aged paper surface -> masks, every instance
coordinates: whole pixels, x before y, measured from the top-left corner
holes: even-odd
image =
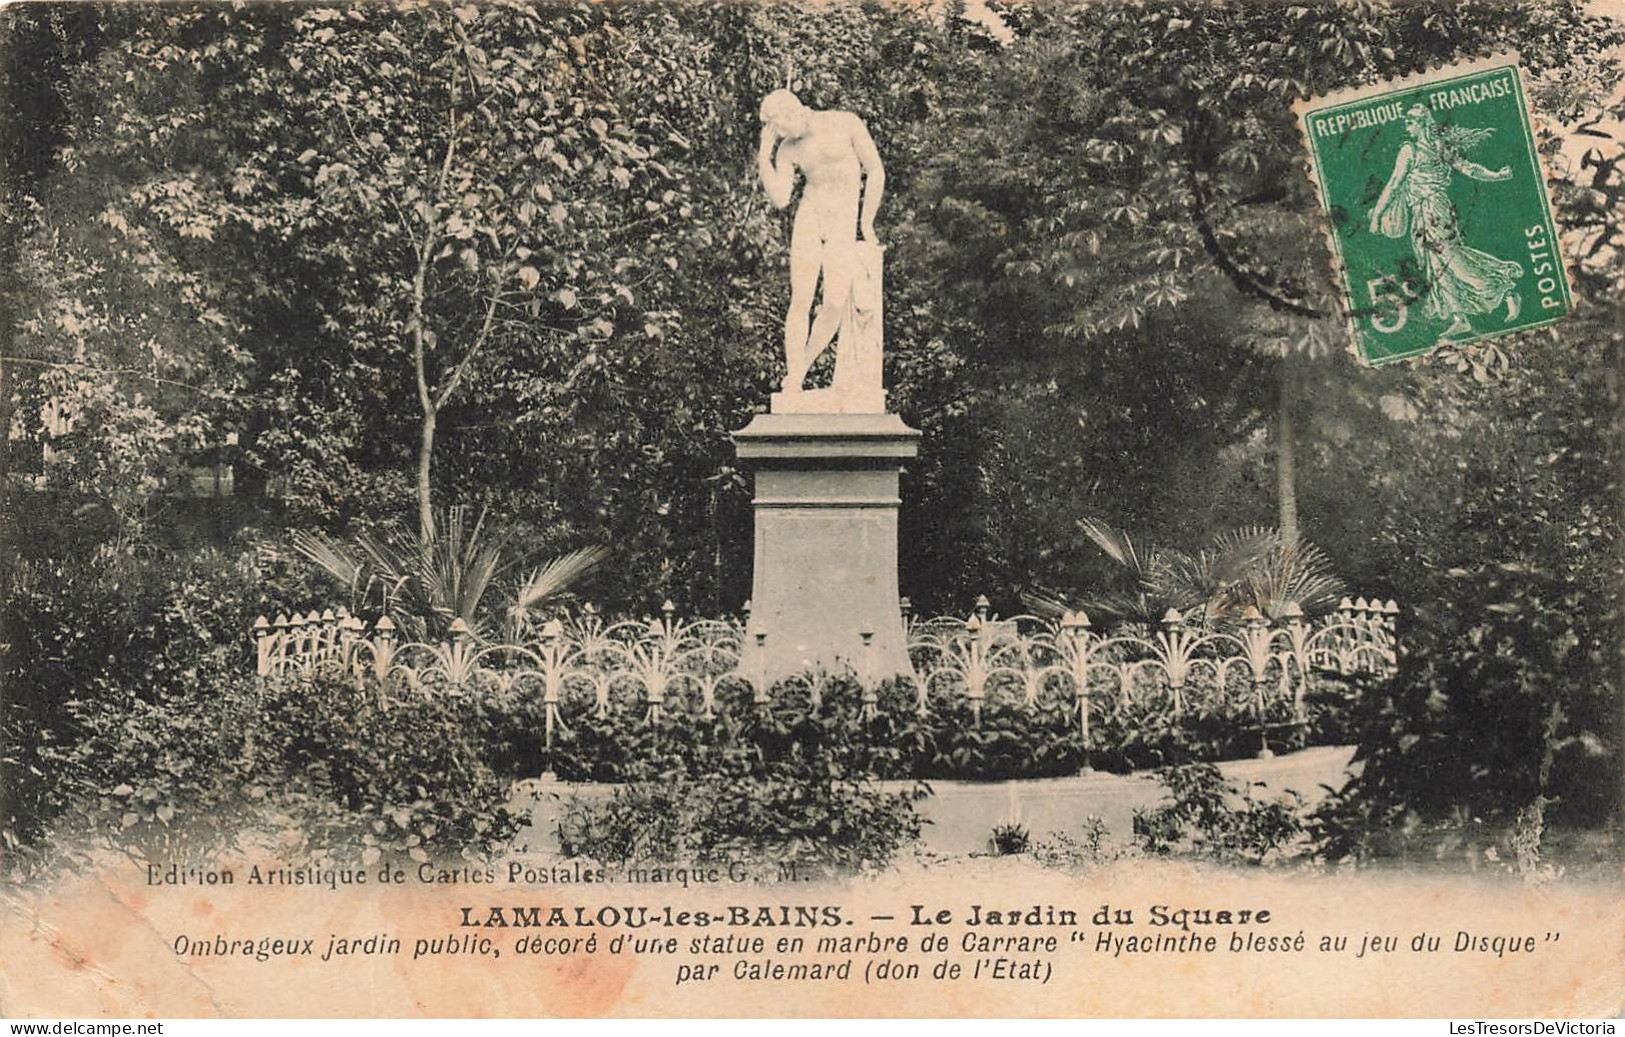
[[[1000,859],[902,871],[870,883],[766,888],[742,885],[718,894],[622,885],[592,896],[501,885],[477,893],[414,886],[349,894],[154,891],[126,873],[61,885],[6,928],[7,1013],[13,1016],[672,1016],[924,1015],[929,1016],[1316,1016],[1597,1017],[1617,1012],[1622,964],[1614,883],[1531,889],[1475,878],[1276,877],[1182,868],[1112,867],[1065,877],[1019,860]],[[490,907],[551,909],[584,906],[590,918],[606,906],[700,911],[767,905],[835,906],[854,925],[831,928],[618,928],[458,929],[465,906],[482,918]],[[1270,911],[1266,926],[1212,926],[1216,951],[1103,950],[1102,938],[1173,938],[1181,932],[1145,924],[1155,906]],[[315,941],[313,957],[272,960],[178,957],[170,945],[179,934]],[[1040,904],[1078,911],[1079,926],[967,927],[973,906],[1025,912]],[[734,978],[745,967],[823,963],[854,969],[846,979],[770,981]],[[333,936],[361,939],[377,933],[401,938],[405,953],[320,960]],[[1055,951],[982,953],[963,949],[968,935],[1056,937]],[[490,938],[491,954],[456,954],[411,960],[413,942],[467,934]],[[820,937],[907,937],[909,951],[813,953]],[[515,954],[518,939],[578,940],[598,937],[597,954]],[[693,953],[692,942],[702,938],[764,941],[764,951]],[[1306,951],[1231,950],[1236,933],[1255,940],[1306,941]],[[1090,926],[1090,916],[1106,905],[1134,913],[1139,925]],[[991,978],[991,958],[1041,969],[1038,978]],[[862,978],[864,969],[917,965],[918,979]],[[684,966],[718,966],[714,979],[678,982]],[[915,905],[929,918],[950,910],[952,924],[909,925]],[[806,941],[803,954],[781,954],[775,944],[789,936]],[[1316,951],[1326,936],[1348,939],[1346,952]],[[674,937],[679,951],[632,950],[633,940],[654,946]],[[1413,951],[1411,942],[1422,935],[1440,940],[1438,951]],[[1360,950],[1367,938],[1392,939],[1394,950]],[[948,950],[924,952],[922,940],[946,937]],[[1473,937],[1475,950],[1454,950],[1462,933]],[[943,966],[960,969],[958,978],[932,978]],[[617,937],[628,945],[615,955],[606,946]]]
[[[1407,6],[633,5],[6,7],[8,164],[0,373],[6,562],[0,649],[0,1014],[8,1018],[761,1016],[1617,1018],[1625,1008],[1625,858],[1619,666],[1622,13],[1611,3],[1458,13],[1449,3]],[[1541,206],[1515,257],[1473,248],[1512,226],[1478,135],[1381,139],[1332,198],[1311,187],[1298,114],[1513,51]],[[1362,312],[1330,264],[1344,246],[1397,262],[1387,310]],[[1414,319],[1383,372],[1354,364],[1350,335],[1394,333]],[[1545,291],[1566,319],[1529,330]],[[1541,288],[1549,251],[1568,278]]]

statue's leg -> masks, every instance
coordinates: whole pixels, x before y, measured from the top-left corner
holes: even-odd
[[[823,273],[823,288],[822,301],[815,319],[812,324],[806,348],[806,364],[809,368],[820,354],[832,343],[851,305],[850,295],[854,276],[854,259],[850,249],[831,248],[826,246]]]
[[[790,256],[791,297],[785,320],[785,348],[787,373],[783,388],[784,392],[798,392],[812,358],[807,351],[812,305],[818,283],[822,244],[804,225],[799,215],[792,233]]]

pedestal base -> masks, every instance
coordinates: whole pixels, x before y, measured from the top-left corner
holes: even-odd
[[[863,416],[884,416],[886,393],[881,389],[855,391],[837,386],[827,388],[789,392],[774,392],[770,398],[770,413],[774,415],[801,414],[847,414]]]
[[[751,629],[765,634],[765,670],[769,681],[816,669],[835,671],[849,666],[861,677],[875,681],[911,671],[899,605],[897,570],[899,478],[903,462],[917,455],[920,433],[889,414],[761,414],[734,436],[739,459],[755,471],[755,537]],[[872,633],[867,649],[862,634]]]

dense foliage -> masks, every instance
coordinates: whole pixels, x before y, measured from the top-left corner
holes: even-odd
[[[13,639],[0,664],[8,705],[0,721],[0,778],[6,790],[0,833],[9,852],[40,844],[71,857],[111,849],[161,863],[197,862],[237,843],[245,830],[287,832],[308,850],[356,856],[474,851],[503,845],[518,825],[505,809],[510,783],[493,769],[488,731],[500,729],[484,702],[455,696],[390,706],[341,682],[267,681],[254,677],[251,644],[232,634],[262,611],[288,607],[264,589],[310,590],[295,563],[266,545],[248,544],[239,553],[209,552],[190,557],[186,566],[122,566],[117,576],[67,571],[15,584],[2,614]],[[38,857],[8,853],[7,877],[22,875]]]
[[[1146,852],[1159,855],[1182,854],[1224,862],[1269,863],[1292,855],[1303,828],[1301,800],[1293,793],[1269,800],[1255,798],[1251,787],[1230,782],[1211,764],[1196,764],[1165,769],[1157,774],[1165,789],[1165,801],[1153,809],[1136,811],[1134,818],[1134,840]]]
[[[1126,703],[1098,696],[1090,701],[1090,734],[1084,738],[1075,697],[1047,691],[1032,702],[1003,691],[974,703],[960,690],[931,690],[922,711],[912,684],[895,680],[877,689],[868,710],[856,681],[826,682],[817,702],[810,701],[802,681],[784,682],[773,689],[768,703],[758,705],[745,690],[729,688],[708,716],[687,705],[663,708],[656,717],[642,698],[617,694],[600,710],[589,691],[567,694],[552,750],[545,750],[545,716],[538,702],[520,704],[506,715],[502,759],[514,759],[522,776],[547,770],[566,782],[625,782],[653,772],[699,779],[716,772],[718,755],[747,744],[752,752],[771,757],[784,744],[816,743],[842,755],[849,769],[887,779],[992,781],[1077,775],[1086,767],[1115,772],[1251,757],[1266,748],[1273,750],[1339,743],[1351,721],[1351,689],[1339,679],[1316,674],[1306,701],[1307,724],[1294,723],[1291,703],[1272,695],[1262,719],[1247,695],[1217,695],[1210,676],[1198,672],[1185,691],[1194,701],[1177,713],[1165,702],[1142,697]]]
[[[13,5],[0,12],[0,508],[3,704],[0,782],[7,839],[25,843],[70,805],[51,753],[100,752],[68,766],[123,824],[120,788],[182,749],[163,728],[193,708],[238,708],[251,616],[333,599],[285,550],[296,530],[331,544],[434,543],[436,508],[486,508],[527,560],[603,544],[612,552],[582,587],[610,611],[637,612],[670,597],[695,615],[737,609],[749,592],[749,488],[728,441],[776,386],[788,229],[754,183],[755,105],[788,75],[808,104],[862,114],[887,164],[887,375],[893,407],[926,435],[904,490],[901,582],[922,613],[955,610],[983,591],[1010,614],[1035,590],[1076,603],[1119,596],[1121,574],[1077,520],[1189,551],[1235,529],[1276,526],[1284,550],[1313,541],[1352,592],[1401,602],[1406,653],[1394,684],[1327,694],[1319,737],[1357,737],[1365,771],[1326,823],[1352,854],[1376,827],[1467,813],[1591,824],[1617,811],[1619,611],[1619,331],[1610,308],[1623,292],[1620,25],[1582,2],[1048,5],[1001,0],[970,21],[963,5],[600,4],[561,2],[448,5]],[[1581,309],[1558,327],[1379,371],[1359,370],[1346,355],[1291,102],[1305,96],[1512,48],[1524,59]],[[978,722],[898,720],[883,773],[970,777],[1178,763],[1237,753],[1257,735],[1217,716],[1161,731],[1150,719],[1102,714],[1091,759],[1057,704],[987,704]],[[569,734],[550,763],[562,774],[618,776],[682,743],[733,744],[674,719],[629,749],[589,722]],[[369,789],[334,771],[304,778],[349,812],[408,810],[413,831],[469,832],[386,777]],[[516,710],[482,721],[484,752],[507,774],[538,770],[535,716]],[[120,761],[109,731],[140,730],[148,758]],[[361,718],[382,740],[410,739],[383,713]]]
[[[565,854],[607,861],[637,860],[778,859],[851,870],[884,866],[902,847],[918,838],[922,823],[912,804],[928,790],[884,791],[875,784],[876,775],[892,769],[899,754],[863,716],[861,700],[856,694],[836,694],[816,704],[781,685],[776,703],[763,707],[743,698],[728,703],[715,720],[678,722],[672,730],[653,723],[638,733],[644,745],[630,744],[615,765],[614,777],[624,782],[606,802],[574,801],[559,824],[559,840]],[[580,767],[567,748],[560,758]],[[606,774],[603,761],[592,773]]]

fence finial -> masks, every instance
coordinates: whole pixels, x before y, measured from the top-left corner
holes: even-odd
[[[1068,610],[1063,613],[1060,624],[1060,628],[1064,634],[1075,639],[1085,633],[1090,628],[1090,621],[1086,613],[1082,610],[1073,611]]]

